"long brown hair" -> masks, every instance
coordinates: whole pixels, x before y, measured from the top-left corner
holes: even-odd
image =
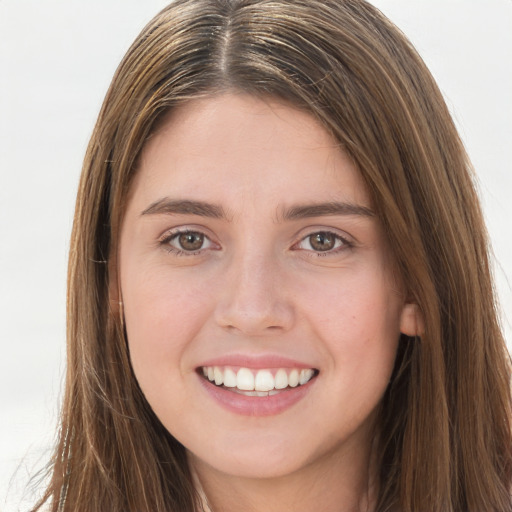
[[[129,186],[137,167],[138,155],[160,120],[172,108],[194,98],[230,90],[278,98],[310,113],[331,133],[354,159],[367,185],[410,296],[422,312],[426,329],[420,340],[401,336],[394,373],[380,410],[380,487],[377,511],[479,512],[511,510],[512,454],[510,375],[509,358],[498,323],[489,264],[486,232],[473,183],[471,167],[446,106],[432,77],[408,40],[378,10],[361,0],[177,0],[155,17],[136,40],[118,68],[103,105],[86,154],[76,207],[69,266],[68,311],[68,364],[59,443],[53,457],[51,483],[36,510],[49,501],[52,511],[115,511],[192,512],[200,508],[186,461],[185,450],[162,426],[143,397],[131,369],[120,309],[109,286],[116,255],[117,237]]]

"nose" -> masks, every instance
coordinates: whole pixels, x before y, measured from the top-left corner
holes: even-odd
[[[294,320],[294,308],[283,275],[276,258],[271,255],[252,254],[232,261],[229,269],[224,277],[225,283],[221,297],[216,307],[215,318],[218,325],[231,331],[247,335],[255,336],[288,331],[292,327]]]

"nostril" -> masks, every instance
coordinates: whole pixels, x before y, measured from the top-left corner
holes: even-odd
[[[252,304],[252,308],[246,304],[244,308],[240,304],[234,303],[227,305],[218,304],[215,319],[218,324],[226,330],[233,333],[240,333],[250,335],[255,335],[275,333],[289,329],[293,324],[293,309],[291,304],[284,304],[268,301],[265,305]]]
[[[284,326],[275,325],[271,325],[266,327],[256,326],[251,326],[246,324],[241,326],[237,326],[230,324],[222,326],[222,327],[229,332],[234,334],[238,333],[243,334],[256,336],[262,334],[269,333],[277,333],[280,331],[284,330]]]

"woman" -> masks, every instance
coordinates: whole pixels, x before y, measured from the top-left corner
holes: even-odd
[[[363,1],[179,0],[170,5],[147,26],[122,61],[105,100],[87,153],[77,202],[69,271],[68,368],[60,441],[54,458],[52,479],[45,498],[55,510],[211,511],[300,509],[394,511],[509,511],[512,463],[509,359],[496,318],[483,222],[464,149],[434,81],[407,39],[376,10]]]

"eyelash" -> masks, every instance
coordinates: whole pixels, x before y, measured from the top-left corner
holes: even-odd
[[[159,241],[160,245],[164,247],[167,252],[175,255],[176,256],[196,256],[206,249],[203,246],[196,251],[190,251],[176,247],[172,246],[171,243],[174,239],[176,239],[182,235],[192,234],[195,235],[199,235],[203,237],[203,240],[208,240],[211,245],[214,245],[209,236],[199,230],[189,229],[183,229],[166,233]]]
[[[303,250],[311,257],[327,257],[339,254],[339,253],[350,249],[354,247],[354,244],[345,237],[336,232],[327,230],[320,230],[311,232],[300,239],[293,247],[297,247],[297,250]],[[308,242],[311,248],[311,238],[316,235],[333,236],[335,245],[332,249],[328,249],[324,251],[311,249],[304,249],[298,248],[299,244]]]
[[[354,243],[334,231],[324,230],[319,230],[311,232],[304,236],[297,242],[293,244],[292,249],[304,251],[311,257],[327,257],[352,248],[354,247]],[[196,256],[211,247],[202,247],[195,251],[189,251],[185,249],[172,246],[171,242],[180,236],[189,234],[202,236],[204,241],[208,241],[210,245],[215,245],[210,238],[203,232],[199,230],[189,229],[183,229],[166,233],[159,241],[159,244],[164,247],[167,252],[179,256]],[[326,251],[300,248],[297,246],[308,241],[311,248],[311,238],[316,235],[325,235],[334,237],[335,245],[332,249],[324,250]]]

